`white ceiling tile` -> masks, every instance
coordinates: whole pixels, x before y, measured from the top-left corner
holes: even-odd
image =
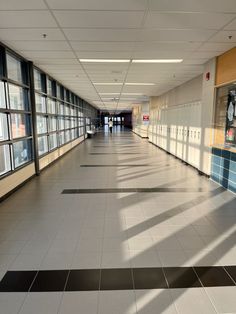
[[[235,45],[235,43],[215,43],[209,42],[204,44],[197,50],[200,51],[209,51],[224,52],[234,47]]]
[[[54,11],[55,16],[57,19],[61,27],[76,27],[91,28],[95,27],[106,28],[136,28],[140,27],[143,17],[143,12],[135,12],[129,11],[131,12],[115,11]]]
[[[61,59],[65,58],[70,59],[74,57],[74,56],[73,52],[67,51],[20,51],[21,54],[27,58],[31,59],[32,60],[40,58],[43,59],[43,58],[48,59],[50,58],[55,59]]]
[[[100,93],[120,93],[122,88],[122,86],[96,86],[96,90]]]
[[[191,57],[194,58],[207,58],[209,59],[217,56],[221,54],[223,52],[221,51],[199,51],[192,53]]]
[[[236,43],[236,31],[220,31],[217,33],[212,37],[211,37],[209,41],[212,42],[219,42],[232,43],[230,42]],[[232,36],[230,40],[229,36]]]
[[[48,11],[0,11],[0,28],[18,28],[24,27],[28,28],[35,27],[33,28],[39,27],[43,28],[52,27],[57,27],[56,23],[51,15]]]
[[[0,3],[0,10],[25,10],[47,9],[47,7],[44,2],[43,0],[5,0],[1,0]]]
[[[193,0],[180,0],[176,1],[158,0],[149,0],[149,7],[151,10],[164,11],[174,11],[197,12],[227,12],[229,13],[236,12],[235,0],[197,0],[199,1]]]
[[[208,60],[208,58],[204,58],[206,59],[202,58],[198,59],[186,58],[185,60],[184,58],[183,64],[192,64],[190,65],[199,64],[201,65],[207,62]]]
[[[39,40],[41,41],[43,37],[43,34],[47,34],[47,36],[44,40],[44,41],[57,40],[63,40],[65,39],[61,31],[58,29],[38,28],[40,29],[34,28],[28,28],[30,29],[22,28],[11,28],[9,29],[5,28],[1,28],[0,31],[0,36],[1,40],[35,40],[33,41]]]
[[[149,51],[147,50],[156,51],[193,51],[198,48],[201,44],[200,42],[137,42],[135,46],[136,52],[137,50],[142,51]]]
[[[100,52],[94,51],[95,52],[89,51],[87,52],[85,51],[81,52],[76,52],[76,54],[79,58],[83,58],[100,59],[129,59],[132,57],[132,53],[130,52],[117,51],[115,52],[104,52],[98,51]]]
[[[52,9],[70,9],[91,10],[145,10],[147,4],[147,0],[118,0],[120,1],[114,0],[79,0],[81,1],[75,0],[66,0],[68,1],[60,0],[47,0],[47,2]]]
[[[101,52],[105,51],[107,52],[126,51],[132,51],[134,47],[135,42],[90,42],[76,41],[72,41],[70,42],[74,50],[79,51],[84,51]]]
[[[194,29],[198,28],[203,29],[219,29],[231,21],[235,16],[234,14],[207,13],[169,13],[149,12],[146,19],[144,27],[147,27],[172,29],[176,28],[177,29]]]
[[[197,42],[206,41],[216,32],[213,30],[193,30],[189,29],[179,30],[174,29],[172,30],[167,30],[147,29],[142,29],[139,34],[139,36],[138,40],[141,41],[180,41]]]
[[[174,51],[160,51],[158,52],[154,51],[140,52],[138,51],[134,52],[133,58],[138,59],[163,59],[167,58],[172,59],[183,59],[188,56],[190,52],[186,52],[176,51],[172,50]]]
[[[66,41],[5,41],[6,44],[13,47],[18,50],[31,51],[49,51],[56,50],[67,51],[71,50],[70,46],[69,45]]]
[[[225,27],[225,30],[232,30],[236,31],[236,17],[232,22]]]
[[[78,60],[76,58],[72,59],[44,59],[36,58],[38,59],[34,59],[36,63],[36,64],[41,65],[49,66],[50,65],[54,65],[58,67],[60,67],[62,65],[76,65],[78,64]]]
[[[114,41],[112,42],[119,41],[135,41],[135,38],[137,38],[139,31],[135,29],[89,29],[85,29],[72,28],[68,29],[64,29],[64,31],[66,35],[69,40],[92,41]]]

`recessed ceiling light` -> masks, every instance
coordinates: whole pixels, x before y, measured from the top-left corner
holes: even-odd
[[[131,61],[128,59],[80,59],[79,58],[80,62],[91,63],[128,63]]]
[[[152,86],[157,84],[154,83],[125,83],[125,85],[132,86]]]
[[[115,83],[101,83],[97,82],[92,84],[100,86],[99,85],[103,86],[101,85],[105,86],[104,85],[119,86],[123,85],[123,83],[113,82]]]
[[[139,59],[135,59],[131,61],[133,62],[131,63],[180,63],[184,60],[182,59],[148,59],[144,60],[143,58],[143,60]]]

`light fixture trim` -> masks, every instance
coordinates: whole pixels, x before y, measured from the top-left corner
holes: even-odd
[[[105,85],[110,86],[122,86],[123,84],[124,83],[118,82],[111,83],[110,81],[110,83],[106,83],[94,82],[93,84],[97,86],[107,86]]]
[[[80,62],[85,63],[128,63],[132,60],[128,59],[79,59]]]

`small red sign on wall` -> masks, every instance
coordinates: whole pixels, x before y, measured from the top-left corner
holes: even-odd
[[[149,121],[149,115],[143,115],[143,121]]]

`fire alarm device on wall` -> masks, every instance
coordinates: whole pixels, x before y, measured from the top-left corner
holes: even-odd
[[[206,80],[209,81],[210,79],[210,72],[207,72],[205,78],[206,76]]]

